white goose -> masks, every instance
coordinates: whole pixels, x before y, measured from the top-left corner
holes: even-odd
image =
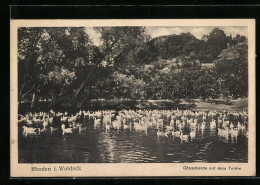
[[[166,125],[166,130],[169,131],[173,131],[173,126],[170,126]]]
[[[229,129],[226,127],[227,128],[223,129],[218,128],[218,135],[221,137],[226,138],[224,139],[228,140],[229,134]]]
[[[238,134],[238,129],[237,128],[234,128],[230,129],[230,135],[233,137],[237,138]]]
[[[23,126],[22,129],[23,127],[23,134],[25,135],[29,135],[27,134],[32,135],[36,135],[40,133],[40,129],[39,128],[35,128]]]
[[[130,129],[130,125],[128,125],[126,124],[126,120],[124,118],[123,123],[123,128],[126,129]]]
[[[136,122],[134,124],[135,131],[138,131],[143,132],[141,131],[147,132],[147,125],[141,125],[140,123]]]
[[[191,131],[189,135],[191,138],[192,141],[196,136],[196,131],[194,130],[192,131]]]
[[[114,129],[118,129],[118,131],[121,127],[121,120],[115,120],[112,122],[112,126]]]
[[[28,125],[32,125],[33,123],[33,121],[27,118],[27,121],[26,121]]]
[[[63,134],[64,135],[66,133],[72,133],[74,131],[72,129],[74,128],[65,128],[65,124],[62,124],[61,126]]]
[[[47,125],[48,127],[48,122],[46,118],[43,122],[43,130],[46,130]]]
[[[212,129],[216,128],[216,120],[212,119],[212,121],[210,123],[210,128]]]
[[[172,131],[172,136],[179,137],[180,137],[181,133],[180,131]]]
[[[168,137],[168,136],[167,132],[165,132],[158,130],[157,133],[157,137]]]
[[[53,133],[54,131],[58,131],[58,128],[53,128],[51,125],[50,130],[50,132]]]
[[[101,119],[96,119],[98,118],[94,117],[94,126],[99,126],[101,123]]]
[[[103,123],[105,124],[110,123],[111,125],[111,115],[105,115],[103,118]]]
[[[181,137],[181,142],[185,141],[186,143],[188,141],[189,137],[189,135],[185,134],[184,136],[182,132],[181,131],[180,139]]]
[[[34,117],[33,119],[33,123],[36,124],[42,124],[43,122],[43,120],[39,118]]]
[[[68,117],[63,115],[61,118],[61,122],[67,122],[68,121]]]
[[[73,116],[69,118],[68,117],[68,122],[71,123],[73,123],[77,121],[77,115],[76,115],[74,116]]]
[[[174,126],[174,121],[175,120],[171,119],[170,124],[170,126]]]
[[[245,126],[245,125],[240,123],[239,121],[237,126],[238,128],[238,130],[240,130],[244,131],[246,127]]]
[[[201,123],[201,127],[202,131],[206,128],[206,123],[204,121]]]
[[[112,125],[108,123],[106,123],[106,132],[110,131],[112,127]]]
[[[49,124],[53,124],[53,117],[49,117],[48,120],[48,122]]]
[[[194,119],[193,121],[189,123],[189,124],[191,128],[195,128],[197,124],[197,123]]]

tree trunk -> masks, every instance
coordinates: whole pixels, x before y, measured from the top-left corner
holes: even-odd
[[[56,104],[57,96],[55,92],[53,91],[51,95],[51,102],[49,106],[49,108],[54,105]]]
[[[31,105],[31,108],[34,108],[35,106],[36,100],[37,96],[36,98],[36,93],[33,93]]]
[[[87,75],[85,79],[82,83],[78,89],[77,88],[74,94],[75,99],[76,99],[81,90],[84,88],[89,78],[92,74],[92,70],[91,69],[88,75]]]
[[[82,109],[81,108],[85,101],[89,99],[90,98],[86,95],[85,97],[78,101],[76,101],[76,106],[78,109]]]
[[[35,86],[35,83],[32,88],[30,90],[23,94],[19,97],[18,97],[20,101],[24,101],[22,100],[31,92],[37,88],[37,86]]]

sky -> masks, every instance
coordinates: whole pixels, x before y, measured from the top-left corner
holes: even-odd
[[[170,35],[174,34],[178,35],[182,33],[186,33],[189,32],[194,35],[197,39],[201,39],[202,36],[205,35],[209,34],[214,28],[218,28],[224,31],[228,37],[231,33],[233,37],[237,35],[238,34],[248,37],[247,32],[247,27],[237,26],[225,26],[221,27],[215,26],[217,27],[201,26],[197,27],[193,26],[179,27],[173,26],[175,27],[163,27],[159,26],[157,27],[146,27],[147,34],[148,34],[153,38],[161,36]],[[94,27],[86,27],[86,31],[88,34],[93,43],[98,46],[101,44],[100,37],[100,33],[96,32],[93,28]]]

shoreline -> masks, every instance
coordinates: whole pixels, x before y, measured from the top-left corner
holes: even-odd
[[[147,100],[143,102],[143,105],[141,105],[141,100],[114,100],[116,99],[108,100],[92,100],[82,106],[81,110],[88,110],[92,111],[101,110],[107,110],[112,109],[119,110],[130,109],[134,110],[143,109],[149,109],[154,110],[152,109],[165,110],[176,109],[183,110],[218,111],[248,111],[248,101],[247,97],[242,99],[238,99],[234,100],[230,99],[205,99],[207,100],[200,99],[196,99],[186,100],[182,99],[176,100]],[[34,111],[47,111],[51,109],[55,109],[59,111],[66,111],[64,110],[77,111],[81,109],[71,106],[63,106],[61,105],[54,108],[48,108],[50,102],[38,102],[35,108],[31,110],[30,102],[25,102],[27,103],[22,103],[19,109],[19,113]]]

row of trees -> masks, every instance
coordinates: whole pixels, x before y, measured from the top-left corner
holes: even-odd
[[[170,37],[151,39],[144,27],[99,27],[94,29],[101,35],[101,45],[97,46],[93,44],[85,29],[81,27],[47,28],[32,28],[18,28],[18,94],[19,103],[26,101],[32,101],[32,107],[38,99],[50,99],[50,107],[59,104],[66,104],[75,106],[79,108],[87,101],[92,99],[103,98],[156,99],[192,98],[205,97],[215,98],[223,95],[239,97],[247,96],[247,45],[244,37],[238,36],[234,38],[227,37],[222,30],[214,29],[207,37],[207,41],[199,40],[189,33]],[[201,63],[209,60],[214,63],[213,68],[202,68]],[[233,48],[227,43],[233,43],[234,39],[239,40]]]

